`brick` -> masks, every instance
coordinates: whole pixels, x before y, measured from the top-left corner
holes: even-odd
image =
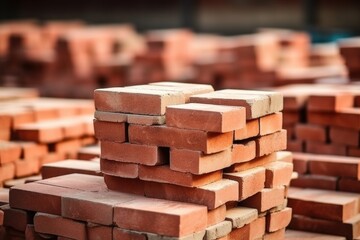
[[[259,119],[252,119],[254,120],[250,120],[246,121],[246,126],[240,129],[236,129],[234,133],[234,140],[242,140],[251,138],[259,135],[260,134]]]
[[[158,234],[167,236],[180,237],[199,231],[205,228],[207,223],[207,211],[206,207],[192,204],[173,202],[172,201],[148,199],[144,198],[145,199],[139,199],[116,205],[114,211],[114,223],[121,228]],[[193,219],[198,219],[195,223]]]
[[[8,164],[1,165],[0,168],[0,183],[6,180],[13,179],[15,176],[15,164],[13,163],[6,163]]]
[[[47,145],[37,144],[33,142],[24,142],[18,141],[15,143],[20,145],[22,149],[21,158],[26,160],[43,157],[44,156],[48,154],[48,147]]]
[[[285,185],[289,185],[293,171],[293,164],[291,163],[277,161],[272,163],[271,163],[264,166],[266,170],[265,188],[269,188],[276,187]]]
[[[256,145],[256,156],[260,157],[277,151],[283,150],[287,149],[286,148],[287,141],[286,130],[281,130],[281,131],[271,134],[263,136],[259,138],[255,139]]]
[[[224,204],[212,210],[208,210],[207,219],[207,225],[208,227],[216,224],[221,222],[225,220],[226,212],[226,205]]]
[[[230,148],[220,152],[209,154],[204,154],[203,152],[183,149],[179,149],[171,148],[170,151],[170,169],[175,170],[173,171],[188,172],[194,174],[202,174],[211,172],[216,171],[222,169],[231,165],[232,161]]]
[[[45,156],[44,156],[39,159],[40,165],[43,165],[47,163],[51,163],[59,161],[66,159],[66,157],[64,153],[54,152],[50,152],[50,153]]]
[[[353,218],[349,220],[344,222],[332,221],[320,219],[311,218],[304,216],[297,215],[293,215],[292,220],[289,226],[290,229],[292,229],[304,231],[308,231],[327,234],[340,236],[344,236],[348,239],[354,239],[360,236],[359,228],[360,220],[360,216],[359,214]]]
[[[308,141],[307,143],[306,141],[306,152],[311,153],[317,154],[336,155],[346,155],[346,147],[345,145],[333,144],[329,144],[317,142],[312,142]]]
[[[285,239],[285,229],[285,228],[272,233],[266,233],[263,237],[264,240],[274,240]]]
[[[347,155],[353,157],[360,157],[360,149],[356,147],[357,148],[353,147],[348,147],[347,150]]]
[[[0,141],[0,165],[2,165],[6,163],[13,162],[19,159],[21,155],[21,146],[17,144],[12,143],[3,141]]]
[[[15,128],[23,124],[36,122],[35,121],[35,117],[34,112],[29,110],[30,109],[22,108],[14,108],[16,109],[11,108],[11,110],[6,109],[0,110],[0,114],[1,118],[5,118],[10,119],[11,125],[11,127]],[[9,120],[4,120],[7,121]]]
[[[42,213],[36,213],[34,219],[34,224],[36,232],[67,237],[71,239],[76,239],[83,240],[87,239],[86,230],[86,225],[83,223],[64,218],[60,216],[50,214]]]
[[[258,157],[252,160],[247,162],[234,164],[225,170],[225,172],[239,172],[257,167],[259,167],[274,161],[276,161],[276,154],[274,153],[260,157]]]
[[[290,185],[294,187],[305,188],[311,188],[327,190],[333,190],[335,191],[337,189],[338,179],[337,177],[326,176],[318,175],[312,175],[308,174],[306,175],[299,175],[296,179],[292,179]]]
[[[293,163],[293,153],[290,151],[280,151],[276,152],[276,155],[277,161],[289,163]]]
[[[222,171],[217,171],[204,174],[200,175],[196,175],[189,173],[178,172],[170,169],[169,165],[157,166],[145,166],[139,165],[139,177],[141,180],[173,184],[188,187],[199,187],[222,179]]]
[[[194,233],[181,237],[169,237],[156,234],[148,233],[146,235],[148,240],[175,240],[173,239],[180,240],[203,240],[203,239],[205,235],[205,230],[204,230]]]
[[[130,124],[149,125],[161,125],[165,124],[166,120],[165,116],[164,115],[156,116],[146,115],[132,114],[128,114],[127,121]]]
[[[92,240],[104,239],[105,240],[112,240],[113,238],[113,228],[111,227],[93,224],[92,223],[88,223],[86,227],[87,233],[87,239]]]
[[[360,193],[360,182],[359,180],[355,178],[351,178],[341,177],[338,181],[338,190],[340,191],[349,192]]]
[[[143,195],[145,194],[144,185],[145,184],[142,180],[134,178],[135,179],[129,178],[123,178],[104,174],[104,180],[106,185],[108,189],[125,193],[137,194],[138,195]]]
[[[241,143],[234,143],[232,147],[232,164],[240,163],[249,161],[255,158],[256,156],[256,145],[255,141],[251,140],[252,141],[249,141]]]
[[[113,239],[116,240],[146,240],[148,239],[145,233],[135,232],[137,231],[132,231],[115,227],[113,229]]]
[[[314,113],[312,112],[308,114],[308,122],[314,124],[324,125],[327,126],[331,126],[347,128],[358,130],[360,130],[360,109],[358,108],[350,108],[345,110],[345,109],[338,112],[334,114],[324,113]]]
[[[43,165],[41,171],[43,179],[44,179],[65,175],[75,173],[92,175],[101,176],[99,164],[95,162],[79,160],[75,160],[68,159],[70,160],[58,161],[60,162],[51,163]]]
[[[89,222],[98,224],[111,226],[113,222],[113,210],[115,205],[133,200],[143,198],[140,196],[123,193],[110,191],[92,192],[86,192],[82,191],[77,193],[63,197],[61,202],[62,204],[62,216],[68,218],[85,222]]]
[[[222,237],[226,236],[230,233],[232,229],[232,225],[231,222],[227,221],[223,221],[215,225],[207,227],[206,230],[206,232],[204,238],[206,240],[215,240]]]
[[[265,91],[250,91],[246,90],[224,89],[226,90],[221,90],[210,93],[201,94],[190,97],[190,102],[212,104],[224,105],[237,106],[242,106],[246,108],[247,119],[252,119],[267,115],[271,113],[277,112],[282,110],[283,106],[283,98],[281,94],[273,92]]]
[[[294,214],[302,215],[319,219],[322,219],[338,221],[344,221],[348,220],[356,215],[359,211],[358,207],[359,197],[357,194],[347,193],[342,193],[331,191],[324,190],[306,189],[299,190],[294,191],[296,192],[289,191],[288,200],[288,206],[292,208]]]
[[[119,87],[115,88],[97,89],[94,92],[94,96],[95,106],[96,110],[112,112],[119,112],[139,114],[158,115],[165,115],[166,106],[171,105],[181,104],[185,103],[185,99],[184,94],[178,91],[148,89],[144,88],[120,88]],[[146,105],[142,104],[146,102]]]
[[[262,238],[265,233],[265,217],[260,217],[240,228],[233,229],[233,231],[229,234],[229,238],[227,238],[231,240],[242,239],[262,239]]]
[[[20,159],[14,162],[15,168],[15,177],[20,178],[18,177],[23,177],[33,175],[39,173],[40,169],[39,160],[37,159],[32,159],[26,160]]]
[[[62,154],[68,158],[75,158],[77,154],[77,152],[81,147],[81,143],[80,139],[70,139],[58,142],[57,142],[50,146],[55,152]]]
[[[133,125],[129,125],[129,137],[130,143],[151,145],[155,145],[163,147],[169,147],[192,150],[202,151],[207,154],[221,151],[226,149],[230,147],[232,143],[233,136],[233,132],[223,133],[212,133],[196,130],[192,130],[180,129],[171,127],[163,126],[151,126]]]
[[[240,205],[247,207],[256,208],[259,212],[263,212],[277,206],[282,204],[284,202],[285,196],[285,189],[282,185],[282,187],[272,188],[266,188],[257,193],[241,202],[240,201]]]
[[[294,171],[300,174],[304,174],[308,173],[308,165],[309,154],[303,153],[293,153],[293,163]]]
[[[351,93],[341,92],[335,90],[332,92],[313,94],[311,94],[308,99],[307,105],[307,109],[310,111],[314,111],[321,112],[321,111],[328,112],[335,112],[344,109],[353,107],[354,101],[354,97]]]
[[[327,140],[327,130],[324,126],[305,124],[296,124],[295,127],[295,134],[297,139],[309,141],[323,142],[324,144]]]
[[[9,205],[3,205],[5,206],[1,206],[1,209],[4,213],[3,226],[8,227],[10,227],[18,231],[25,232],[27,224],[32,223],[33,215],[33,213],[27,212],[23,210],[11,208],[10,207]]]
[[[228,202],[238,200],[238,182],[226,179],[223,179],[201,187],[196,188],[192,188],[186,187],[163,183],[145,182],[145,196],[150,197],[165,199],[175,201],[186,202],[204,205],[210,210],[217,208],[222,205]]]
[[[257,167],[255,168],[235,173],[226,173],[224,174],[224,178],[236,181],[239,183],[239,196],[238,200],[240,201],[249,197],[255,194],[260,191],[264,188],[265,176],[265,169],[262,167]]]
[[[167,107],[166,112],[166,125],[170,127],[175,127],[179,128],[201,130],[209,132],[216,132],[221,133],[233,131],[241,128],[245,126],[245,122],[246,118],[245,113],[245,108],[241,107],[237,107],[217,105],[210,104],[192,103],[187,103],[189,104],[184,104],[172,106]]]
[[[33,141],[43,143],[51,143],[55,142],[60,141],[64,138],[64,133],[60,125],[55,122],[51,121],[36,123],[31,123],[24,125],[19,126],[15,129],[16,133],[21,140],[26,141]]]
[[[95,136],[98,140],[103,141],[121,142],[125,142],[127,139],[126,127],[126,123],[120,122],[121,123],[113,122],[106,122],[95,120],[94,119],[94,124]]]
[[[291,220],[292,214],[292,209],[290,208],[285,208],[283,210],[269,214],[266,218],[266,228],[267,232],[275,232],[282,229],[287,227],[289,224]]]
[[[281,130],[283,125],[283,116],[281,112],[277,112],[260,118],[259,121],[260,136],[262,136],[277,132]]]
[[[35,228],[33,224],[27,224],[25,232],[25,239],[36,240],[43,240],[45,236],[43,234],[42,236],[38,233],[35,232]]]
[[[309,239],[316,240],[345,240],[345,238],[343,237],[331,235],[321,234],[309,232],[292,230],[286,230],[285,237],[286,235],[286,239],[291,240]]]
[[[137,164],[130,163],[126,163],[110,160],[102,159],[101,158],[100,163],[101,172],[108,175],[116,176],[126,178],[138,178],[139,176],[139,165]]]
[[[99,121],[111,122],[118,123],[123,123],[127,122],[128,118],[128,114],[124,113],[111,112],[101,111],[95,111],[94,116],[95,119]]]
[[[301,140],[289,140],[288,138],[287,145],[287,150],[293,152],[305,152],[305,148],[304,144],[305,145],[303,141]]]
[[[283,113],[283,122],[284,126],[289,126],[294,125],[300,122],[301,122],[300,117],[300,113],[297,111],[290,111],[284,110]],[[284,99],[284,100],[286,104],[286,99]]]
[[[101,141],[101,157],[105,159],[112,160],[129,163],[136,163],[144,165],[151,165],[149,166],[166,164],[169,160],[169,156],[168,149],[156,146],[142,145],[138,144],[124,143],[118,143],[105,141]],[[143,154],[138,154],[141,152]]]
[[[340,128],[332,127],[330,130],[329,134],[330,140],[333,143],[341,145],[347,145],[351,146],[358,147],[360,146],[360,131],[356,131],[349,129],[344,128]]]
[[[0,206],[3,205],[8,204],[9,202],[9,189],[7,188],[0,188]]]
[[[85,146],[79,149],[78,152],[77,159],[84,160],[89,160],[95,158],[100,157],[101,150],[99,145],[91,145],[89,146]]]
[[[234,207],[236,208],[229,209],[227,210],[226,215],[226,220],[231,222],[232,223],[232,227],[233,229],[238,228],[240,228],[251,222],[252,222],[258,218],[258,213],[257,209],[244,207]]]

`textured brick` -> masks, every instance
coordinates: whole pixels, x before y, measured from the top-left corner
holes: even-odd
[[[216,224],[220,222],[225,220],[226,212],[226,205],[224,204],[212,210],[209,210],[207,216],[207,226],[215,225]]]
[[[263,136],[259,138],[255,139],[256,145],[256,156],[261,156],[269,154],[278,151],[287,149],[286,148],[287,141],[286,130],[281,130],[281,131],[271,134]]]
[[[141,180],[173,184],[188,187],[197,187],[205,185],[222,179],[222,171],[217,171],[204,174],[200,175],[196,175],[189,173],[178,172],[170,169],[168,165],[158,166],[145,166],[139,165],[139,177]]]
[[[109,122],[99,121],[94,119],[94,124],[95,136],[98,140],[103,141],[121,142],[125,142],[127,140],[126,131],[126,123],[120,122],[121,123],[113,122]]]
[[[267,232],[274,232],[282,229],[287,227],[289,224],[291,220],[292,214],[292,209],[290,208],[283,209],[283,210],[269,214],[266,218],[266,228]]]
[[[233,229],[233,231],[229,234],[229,238],[227,238],[231,240],[244,239],[262,239],[262,238],[265,233],[265,217],[260,217],[240,228]]]
[[[271,163],[264,166],[266,170],[266,174],[265,185],[266,188],[270,188],[285,185],[289,185],[293,171],[293,167],[292,163],[277,161],[275,162]]]
[[[132,231],[115,227],[113,229],[113,239],[116,240],[147,240],[147,237],[145,233],[135,232],[137,231]]]
[[[169,147],[192,150],[202,151],[205,153],[212,153],[221,151],[226,149],[230,147],[232,143],[233,136],[233,132],[223,133],[209,133],[202,131],[196,130],[192,130],[180,129],[171,127],[163,126],[151,126],[133,125],[129,125],[129,137],[130,143],[163,146],[161,147]]]
[[[254,120],[250,120],[246,121],[246,125],[243,128],[235,130],[234,135],[234,140],[242,140],[251,138],[259,135],[260,134],[259,119],[252,119]]]
[[[17,144],[12,143],[3,141],[0,141],[0,165],[2,165],[6,163],[13,162],[19,159],[21,155],[21,146]]]
[[[54,162],[56,163],[51,163],[43,165],[41,171],[43,179],[44,179],[65,175],[75,173],[92,175],[96,175],[100,176],[101,175],[100,171],[100,167],[98,163],[89,161],[75,160],[63,160],[65,161]]]
[[[166,120],[165,116],[164,115],[156,116],[146,115],[132,114],[128,114],[128,117],[127,122],[130,124],[149,125],[161,125],[165,124]]]
[[[353,107],[354,101],[354,96],[350,93],[334,91],[332,92],[313,94],[311,94],[308,99],[307,105],[307,109],[310,111],[315,111],[334,112],[338,111],[342,109]]]
[[[123,143],[118,143],[105,141],[101,141],[101,157],[105,159],[118,161],[122,162],[133,163],[137,163],[145,165],[161,165],[167,163],[169,158],[169,154],[167,149],[155,146],[141,145],[137,144]],[[138,154],[141,152],[143,154]]]
[[[283,116],[281,112],[277,112],[260,118],[259,121],[260,136],[262,136],[277,132],[281,130],[283,126]]]
[[[245,126],[245,122],[246,118],[245,113],[245,108],[241,107],[237,107],[216,105],[210,104],[193,103],[185,104],[167,107],[166,114],[166,125],[170,127],[175,127],[179,128],[201,130],[211,132],[217,132],[221,133],[233,131],[237,129],[240,129]]]
[[[347,151],[347,155],[349,156],[356,157],[360,157],[360,149],[356,147],[348,147]]]
[[[338,178],[336,177],[327,176],[319,175],[312,175],[308,174],[306,175],[300,175],[296,178],[291,180],[291,184],[290,185],[294,187],[305,188],[311,188],[329,190],[334,190],[334,192],[337,188],[338,182]]]
[[[240,205],[248,207],[255,208],[260,212],[263,212],[277,206],[282,204],[284,202],[285,196],[285,188],[283,187],[279,187],[275,188],[266,188],[257,193],[241,202],[240,201]]]
[[[256,145],[255,141],[251,140],[243,143],[234,143],[232,147],[232,164],[233,164],[250,161],[256,157]]]
[[[317,125],[305,124],[296,124],[295,129],[295,134],[297,139],[309,141],[326,142],[327,140],[327,131],[326,127]]]
[[[111,112],[101,111],[95,111],[94,116],[95,119],[99,121],[112,122],[118,123],[122,123],[127,122],[128,118],[128,114],[124,113]]]
[[[144,231],[167,236],[180,237],[199,231],[205,228],[207,223],[207,211],[206,207],[192,204],[175,202],[171,201],[150,199],[145,198],[143,199],[139,199],[116,205],[114,211],[114,223],[121,228],[129,229],[139,231]],[[194,223],[193,219],[198,219]]]
[[[112,240],[113,238],[113,228],[111,227],[99,225],[91,223],[88,223],[86,226],[87,238],[89,240],[99,240],[97,239]]]
[[[286,239],[291,240],[312,239],[310,240],[346,240],[344,237],[331,235],[322,234],[309,232],[301,231],[290,230],[286,230],[285,237],[286,235]]]
[[[129,178],[123,178],[104,174],[104,180],[108,189],[121,192],[135,194],[139,195],[143,195],[145,194],[144,185],[144,181],[134,178],[135,179]]]
[[[215,240],[222,237],[226,236],[230,233],[232,229],[232,225],[231,222],[227,221],[223,221],[215,225],[207,227],[206,230],[205,237],[204,235],[204,240]]]
[[[244,207],[237,207],[229,209],[228,209],[226,213],[226,220],[231,222],[232,224],[232,228],[240,228],[253,221],[257,219],[258,217],[258,213],[257,209]]]
[[[117,161],[102,159],[101,158],[100,163],[101,172],[105,174],[119,177],[128,178],[138,178],[139,176],[139,166],[138,164],[130,163],[125,163]]]
[[[249,197],[255,194],[260,191],[264,188],[265,176],[265,168],[261,167],[257,167],[255,168],[235,173],[226,173],[224,174],[224,178],[236,181],[239,183],[239,198],[238,200],[240,201]]]
[[[227,149],[223,151],[211,154],[205,154],[200,151],[196,151],[183,149],[178,149],[172,148],[170,151],[170,168],[173,170],[183,172],[188,172],[194,174],[202,174],[219,170],[229,166],[232,164],[231,157],[231,150]]]
[[[4,213],[3,225],[6,227],[10,227],[18,231],[25,232],[27,224],[31,223],[33,218],[33,213],[18,209],[10,208],[10,206],[9,205],[5,205],[0,207],[0,208]]]
[[[237,163],[226,169],[226,172],[239,172],[257,167],[262,166],[269,163],[277,160],[275,152],[271,154],[260,157],[258,157],[250,161],[242,163]]]
[[[330,140],[333,143],[341,145],[346,145],[350,146],[359,147],[360,145],[360,131],[355,131],[350,129],[342,128],[331,127],[329,132]]]

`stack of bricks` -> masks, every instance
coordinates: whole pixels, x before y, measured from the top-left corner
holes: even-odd
[[[356,81],[360,80],[360,60],[359,62],[360,54],[360,38],[358,37],[353,37],[355,38],[351,38],[340,40],[338,43],[340,50],[341,55],[343,58],[349,74],[349,78],[354,81]]]

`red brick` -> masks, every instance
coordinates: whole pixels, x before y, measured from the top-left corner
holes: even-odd
[[[126,131],[126,123],[120,122],[122,123],[113,122],[109,122],[99,121],[94,119],[94,124],[95,136],[98,140],[103,141],[121,142],[125,142],[127,140]]]
[[[310,232],[300,231],[290,230],[286,230],[285,236],[287,237],[284,239],[293,240],[309,239],[316,240],[345,240],[345,238],[343,237],[330,235],[314,233]]]
[[[22,125],[16,128],[15,130],[20,140],[27,141],[33,141],[43,143],[51,143],[59,141],[63,139],[64,137],[64,133],[61,126],[57,123],[53,121],[46,121],[48,122],[31,123]]]
[[[207,227],[214,225],[221,222],[225,220],[226,214],[226,205],[224,204],[212,210],[209,210],[207,216]]]
[[[349,192],[360,193],[360,182],[358,179],[354,178],[343,178],[343,177],[338,180],[338,190],[340,191]]]
[[[192,188],[169,184],[163,183],[145,182],[145,194],[147,197],[151,197],[183,202],[188,202],[207,206],[211,210],[216,208],[230,201],[237,201],[239,195],[238,191],[239,187],[237,182],[232,180],[222,179],[222,180],[200,187],[196,188]]]
[[[140,114],[159,115],[164,115],[165,113],[166,106],[170,105],[181,104],[185,103],[185,99],[184,94],[178,91],[148,89],[144,88],[120,88],[119,87],[115,88],[97,89],[94,92],[94,96],[95,106],[96,110],[112,112],[119,112]]]
[[[33,175],[39,173],[40,170],[39,159],[33,159],[25,160],[21,159],[14,162],[15,168],[15,177],[20,178],[18,177],[23,177]]]
[[[252,119],[254,120],[250,120],[246,121],[246,125],[243,128],[235,130],[234,136],[234,140],[242,140],[251,138],[259,135],[260,131],[259,123],[259,119]]]
[[[188,172],[194,174],[202,174],[215,171],[220,170],[231,165],[231,152],[229,148],[223,151],[211,154],[205,154],[200,151],[195,151],[183,149],[178,149],[172,148],[170,151],[170,168],[173,170],[183,172]]]
[[[232,147],[232,164],[240,163],[249,161],[255,158],[256,156],[256,145],[255,141],[251,140],[243,143],[234,143]]]
[[[79,149],[78,152],[77,159],[84,160],[89,160],[95,158],[100,157],[101,150],[99,145],[91,145],[89,146],[85,146]]]
[[[313,175],[307,174],[305,175],[299,175],[296,179],[292,179],[290,185],[294,187],[305,188],[311,188],[329,190],[333,190],[335,191],[337,189],[338,179],[337,177],[326,176],[318,175]]]
[[[228,132],[243,128],[245,125],[246,116],[245,115],[245,108],[241,107],[224,106],[218,105],[195,103],[189,103],[173,106],[167,107],[166,112],[166,125],[170,127],[175,127],[179,128],[201,130],[211,132],[217,132],[221,133]]]
[[[26,108],[14,108],[16,109],[11,108],[10,110],[6,109],[0,110],[0,115],[3,119],[4,118],[10,119],[11,123],[11,127],[15,128],[23,124],[25,124],[35,122],[35,117],[34,113],[30,110]]]
[[[118,177],[117,177],[105,174],[104,175],[104,180],[108,189],[121,192],[135,194],[140,195],[144,195],[145,193],[144,186],[145,182],[139,179],[124,178]]]
[[[212,226],[210,226],[206,228],[206,232],[204,238],[205,239],[209,240],[213,239],[217,239],[228,235],[232,230],[232,226],[231,222],[227,221],[223,221],[219,223]]]
[[[26,160],[31,159],[42,157],[48,154],[48,146],[46,145],[37,144],[33,142],[16,142],[16,144],[18,144],[21,146],[22,150],[21,158]]]
[[[45,238],[44,234],[40,234],[35,232],[35,228],[33,224],[29,224],[26,226],[25,235],[25,239],[34,240],[43,240]]]
[[[263,237],[264,240],[281,240],[285,239],[285,229],[285,228],[272,233],[266,233]]]
[[[327,126],[331,126],[347,128],[358,130],[360,130],[360,109],[358,108],[348,108],[350,109],[342,110],[334,114],[326,113],[314,113],[312,112],[308,114],[308,122],[314,124],[324,125]]]
[[[232,223],[232,227],[233,229],[240,228],[252,222],[258,218],[258,214],[257,209],[252,208],[240,207],[236,207],[234,208],[228,209],[226,213],[226,220],[231,222]]]
[[[224,174],[224,178],[233,180],[238,182],[239,184],[239,196],[238,200],[240,201],[249,197],[255,194],[260,191],[264,188],[265,176],[265,169],[262,167],[257,167],[255,168],[235,173],[226,173]]]
[[[297,111],[291,112],[293,111],[285,111],[287,110],[283,111],[283,122],[284,126],[288,126],[295,125],[295,124],[300,122],[300,113]],[[286,104],[286,99],[284,99],[285,101]]]
[[[29,212],[27,212],[23,210],[11,208],[10,207],[9,205],[3,205],[5,206],[1,206],[1,209],[4,213],[3,225],[6,227],[10,227],[18,231],[25,232],[25,231],[27,224],[32,222],[33,214]]]
[[[51,163],[59,161],[66,159],[65,154],[56,152],[50,152],[50,153],[44,156],[39,159],[40,165],[43,165],[47,163]]]
[[[356,194],[331,191],[324,190],[306,189],[298,189],[294,192],[290,189],[288,197],[288,206],[292,208],[294,214],[295,214],[321,219],[340,221],[342,222],[348,220],[356,215],[359,211],[358,206],[359,200],[359,196]]]
[[[35,231],[41,233],[61,236],[70,238],[71,239],[76,239],[83,240],[87,239],[86,230],[86,226],[84,223],[71,220],[72,219],[67,219],[60,216],[50,214],[42,213],[36,213],[34,220]]]
[[[161,125],[165,124],[166,120],[165,116],[164,115],[156,116],[146,115],[132,114],[128,114],[127,121],[130,124],[149,125]]]
[[[336,155],[342,155],[342,156],[346,155],[346,147],[345,145],[333,144],[328,144],[324,143],[307,141],[306,144],[306,152],[311,153],[317,154]]]
[[[135,178],[139,177],[139,165],[137,164],[130,163],[126,163],[110,160],[102,159],[101,158],[100,163],[101,172],[105,174],[115,176],[127,178]]]
[[[360,146],[360,131],[350,130],[352,129],[341,128],[332,127],[330,130],[329,134],[330,136],[330,141],[333,143],[341,145],[347,145],[351,146],[358,147]]]
[[[308,160],[310,155],[305,153],[294,153],[293,156],[293,163],[294,171],[300,174],[306,174],[308,171]]]
[[[108,240],[113,239],[113,228],[111,227],[93,224],[92,223],[88,223],[86,227],[87,229],[87,239],[90,240],[96,240],[101,239]]]
[[[95,119],[99,121],[110,122],[118,123],[122,123],[127,122],[128,118],[128,114],[124,113],[109,112],[101,111],[95,111],[94,116]]]
[[[15,176],[15,164],[13,163],[6,163],[8,164],[1,165],[0,168],[0,183],[1,183],[6,180],[13,179]]]
[[[86,134],[87,133],[89,133],[87,129],[87,122],[90,122],[92,118],[92,116],[88,116],[88,120],[84,120],[85,116],[82,117],[77,117],[73,119],[64,119],[58,124],[61,124],[64,135],[64,138],[73,138],[80,137]],[[93,133],[93,131],[90,131],[90,133]]]
[[[334,112],[338,111],[342,109],[353,107],[354,101],[354,97],[351,93],[341,92],[335,90],[332,92],[322,93],[315,94],[317,95],[311,94],[309,97],[307,104],[307,109],[310,111],[317,111]]]
[[[265,233],[265,217],[261,217],[256,219],[242,227],[234,229],[233,230],[229,235],[229,240],[246,239],[246,240],[257,239],[262,239],[262,238]]]
[[[17,144],[12,143],[3,141],[0,141],[0,165],[2,165],[6,163],[13,162],[19,159],[21,155],[21,146]]]
[[[286,149],[287,141],[286,130],[281,130],[281,131],[271,134],[263,136],[259,138],[255,139],[256,145],[256,156],[260,157],[277,151],[284,150]]]
[[[3,205],[8,204],[9,202],[9,189],[7,188],[0,188],[0,206]]]
[[[353,147],[348,147],[347,151],[347,155],[349,156],[356,157],[360,157],[360,149],[356,147],[357,148]]]
[[[101,176],[100,169],[100,167],[98,163],[87,161],[78,160],[74,160],[68,159],[70,160],[66,160],[53,163],[46,164],[42,166],[41,171],[43,179],[44,179],[65,175],[75,173],[93,175]]]
[[[161,147],[171,147],[183,149],[202,151],[207,154],[221,151],[226,149],[230,147],[232,143],[233,137],[233,132],[223,133],[212,133],[196,130],[192,130],[180,129],[171,127],[163,126],[151,126],[133,125],[129,125],[129,137],[130,143],[163,146]]]
[[[225,170],[227,172],[239,172],[257,167],[262,166],[269,163],[277,160],[276,155],[274,152],[273,154],[271,154],[256,158],[250,161],[242,163],[238,163],[233,165]]]
[[[277,132],[281,130],[283,126],[283,116],[281,112],[277,112],[260,118],[259,121],[260,132],[260,136],[262,136]]]
[[[167,149],[156,146],[143,145],[127,143],[119,143],[103,141],[101,143],[101,157],[105,159],[131,163],[136,163],[153,166],[154,165],[161,165],[167,163],[169,158]]]
[[[293,171],[293,164],[291,163],[276,161],[277,162],[270,163],[264,166],[266,169],[266,174],[265,187],[268,188],[276,187],[285,185],[289,185]]]
[[[282,185],[282,187],[272,188],[266,188],[257,193],[241,202],[240,201],[240,205],[244,206],[258,209],[259,212],[263,212],[272,208],[280,205],[284,202],[285,196],[285,189]]]
[[[325,143],[327,140],[327,131],[326,127],[317,125],[303,124],[298,124],[296,125],[295,126],[295,134],[297,139],[309,141],[314,141],[321,142]]]
[[[116,240],[147,240],[147,238],[146,234],[138,232],[128,230],[115,227],[113,229],[113,239]]]
[[[266,216],[266,228],[267,232],[275,232],[282,229],[287,227],[289,224],[291,220],[292,214],[292,209],[290,208],[286,208],[282,210],[277,212],[272,213]]]
[[[305,150],[304,142],[300,140],[289,140],[288,138],[287,145],[287,150],[293,152],[304,152]]]
[[[167,183],[188,187],[197,187],[205,185],[222,179],[222,171],[217,171],[204,174],[200,175],[195,175],[188,173],[178,172],[170,169],[168,165],[158,166],[145,166],[139,165],[139,178],[143,180],[148,181]]]
[[[51,147],[54,151],[64,155],[67,158],[75,158],[77,154],[77,152],[81,147],[81,143],[80,139],[68,139],[70,140],[66,140],[54,143]]]
[[[133,230],[142,231],[173,237],[181,237],[205,229],[207,222],[207,211],[206,207],[197,205],[163,200],[151,199],[143,198],[145,199],[139,199],[116,205],[114,211],[114,223],[121,228]],[[192,219],[198,219],[194,222]]]

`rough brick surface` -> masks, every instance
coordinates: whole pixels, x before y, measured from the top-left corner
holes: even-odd
[[[256,157],[256,142],[252,140],[242,143],[234,143],[232,147],[232,164],[233,164],[250,161]]]
[[[260,118],[259,120],[259,124],[260,136],[262,136],[277,132],[281,130],[283,126],[283,115],[281,112],[277,112]]]
[[[277,160],[276,155],[274,152],[273,154],[271,154],[256,158],[250,161],[242,163],[238,163],[231,166],[224,171],[228,172],[239,172],[257,167],[259,167]]]
[[[115,122],[109,122],[99,121],[95,119],[94,120],[94,124],[95,136],[98,140],[103,141],[121,142],[125,142],[127,139],[126,127],[126,123],[120,122],[121,123]]]
[[[285,208],[283,210],[269,214],[266,218],[266,228],[267,232],[274,232],[287,227],[289,224],[291,220],[292,214],[292,209],[290,208]]]
[[[237,207],[229,209],[228,209],[226,213],[226,220],[230,221],[232,224],[232,228],[240,228],[247,224],[248,224],[258,218],[258,213],[257,209],[244,207]]]
[[[139,166],[138,164],[130,163],[125,163],[111,160],[101,159],[100,162],[100,168],[102,173],[104,174],[121,177],[126,178],[138,178],[139,176]]]
[[[293,167],[292,163],[277,161],[275,162],[271,163],[264,166],[266,169],[266,173],[265,186],[266,188],[270,188],[285,185],[289,185],[293,171]]]
[[[263,136],[259,138],[255,139],[256,145],[257,156],[261,156],[266,155],[272,153],[276,151],[285,150],[287,141],[286,130],[281,130],[281,131],[271,134]]]
[[[242,140],[251,138],[259,135],[260,131],[259,123],[259,119],[254,119],[252,120],[248,120],[246,123],[245,127],[235,130],[234,135],[234,140]]]
[[[204,239],[207,240],[215,240],[222,237],[226,236],[230,233],[232,229],[232,225],[231,222],[227,221],[223,221],[219,223],[210,227],[206,228],[206,231]]]

